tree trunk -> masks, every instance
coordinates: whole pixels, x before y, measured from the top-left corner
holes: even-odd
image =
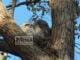
[[[51,49],[55,49],[58,56],[58,57],[55,58],[55,60],[74,60],[74,20],[76,16],[76,9],[75,0],[51,0],[50,5],[51,3],[52,13],[52,20],[53,24],[52,29],[52,40]]]

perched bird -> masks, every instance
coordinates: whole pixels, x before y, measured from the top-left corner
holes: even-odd
[[[47,22],[46,22],[43,20],[38,20],[36,21],[32,24],[25,24],[22,28],[23,31],[29,36],[33,36],[33,43],[39,47],[42,48],[46,48],[50,40],[50,35],[51,35],[49,26],[48,26]]]

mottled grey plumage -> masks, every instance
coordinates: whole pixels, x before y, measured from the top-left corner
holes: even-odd
[[[25,31],[28,36],[33,36],[34,45],[35,43],[38,47],[42,48],[46,48],[50,40],[50,29],[48,25],[45,21],[41,20],[38,20],[36,21],[32,24],[25,24],[22,29],[23,29],[24,33]]]

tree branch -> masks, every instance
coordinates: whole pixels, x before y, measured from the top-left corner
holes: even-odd
[[[11,17],[14,17],[14,13],[15,7],[17,3],[17,0],[12,0],[12,4],[10,10]]]
[[[43,51],[35,45],[30,47],[31,46],[21,45],[15,45],[15,37],[18,36],[26,36],[26,32],[25,34],[22,30],[15,22],[10,16],[9,13],[6,12],[6,8],[4,6],[2,2],[0,2],[0,9],[1,7],[0,12],[1,12],[0,15],[1,15],[0,18],[0,32],[3,37],[4,37],[4,41],[0,41],[0,49],[3,51],[11,53],[19,56],[23,58],[23,60],[33,60],[38,59],[36,60],[41,60],[40,57],[40,56],[44,58],[43,55],[47,56],[47,53],[44,51]]]

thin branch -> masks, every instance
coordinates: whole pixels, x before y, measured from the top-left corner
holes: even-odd
[[[15,8],[16,7],[23,5],[27,5],[30,4],[26,1],[16,4]],[[40,1],[40,3],[44,2],[42,3],[48,3],[50,1]],[[9,6],[5,6],[8,8],[9,8],[13,5],[7,5]]]
[[[12,0],[12,5],[9,6],[11,6],[9,12],[11,17],[14,17],[14,13],[15,7],[17,3],[17,0]]]

